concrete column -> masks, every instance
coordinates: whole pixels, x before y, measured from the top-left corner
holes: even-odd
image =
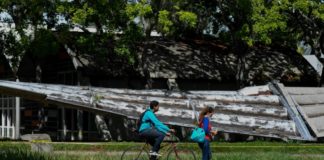
[[[10,109],[9,108],[11,107],[9,103],[10,99],[9,96],[6,96],[7,105],[6,108],[6,118],[7,122],[5,123],[7,123],[6,128],[7,128],[7,132],[6,137],[8,137],[9,139],[10,135],[10,129],[9,129],[11,126],[11,120]]]
[[[2,103],[0,104],[3,106],[0,107],[2,112],[1,113],[1,123],[2,121],[1,126],[1,133],[0,137],[3,138],[4,138],[4,132],[5,124],[4,126],[5,122],[5,113],[4,106],[5,108],[4,103],[4,95],[1,95],[1,99]]]
[[[83,122],[84,124],[83,117],[83,111],[81,110],[77,110],[77,120],[78,136],[78,140],[82,141],[83,139]],[[81,81],[82,79],[86,79],[82,77],[82,73],[79,71],[77,71],[77,85],[80,86],[82,82]]]
[[[17,139],[21,138],[20,137],[20,107],[21,109],[20,104],[20,97],[15,97],[15,129],[14,127],[15,131],[14,131],[15,133],[14,138]],[[17,80],[18,82],[18,79]]]
[[[78,140],[81,140],[79,141],[83,140],[83,111],[81,110],[77,110],[77,121],[78,135]]]
[[[75,139],[75,135],[74,137],[75,131],[75,123],[74,119],[75,113],[76,110],[73,110],[72,108],[71,113],[71,140],[74,141]]]
[[[66,117],[65,119],[66,115],[65,108],[63,108],[61,109],[62,113],[62,118],[61,116],[62,120],[62,131],[63,129],[62,135],[62,139],[65,140],[66,140],[67,130],[66,121]]]

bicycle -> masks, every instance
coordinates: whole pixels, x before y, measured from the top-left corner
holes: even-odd
[[[167,154],[166,160],[196,160],[196,156],[194,152],[190,150],[186,149],[177,148],[177,143],[175,142],[179,142],[179,138],[177,137],[173,134],[172,133],[170,137],[171,141],[162,141],[165,143],[162,143],[160,149],[160,153],[163,155]],[[140,147],[136,146],[133,146],[125,149],[122,154],[121,159],[122,160],[155,160],[155,158],[150,159],[149,152],[150,148],[150,144],[146,141],[145,144]],[[160,159],[164,156],[156,158],[156,159]]]

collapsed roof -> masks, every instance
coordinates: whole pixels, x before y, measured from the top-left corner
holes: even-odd
[[[194,122],[198,113],[203,107],[210,106],[215,107],[216,113],[211,120],[213,126],[225,132],[286,139],[309,140],[314,140],[323,136],[323,128],[320,124],[319,120],[323,119],[323,114],[316,114],[316,119],[310,119],[304,116],[313,117],[309,112],[302,109],[298,104],[305,104],[300,102],[298,97],[290,95],[292,89],[284,87],[282,84],[271,84],[263,86],[248,87],[237,91],[199,91],[173,92],[161,90],[138,90],[118,89],[78,86],[55,85],[36,83],[31,83],[4,81],[0,81],[0,93],[19,96],[29,99],[62,106],[84,110],[101,114],[115,114],[127,118],[133,119],[138,118],[140,113],[144,111],[150,100],[158,100],[160,103],[160,110],[157,114],[160,119],[167,124],[190,127],[194,127]],[[314,112],[320,113],[324,113],[323,102],[324,88],[306,88],[322,94],[318,95],[307,95],[309,104],[318,104]],[[310,129],[307,124],[311,125]]]

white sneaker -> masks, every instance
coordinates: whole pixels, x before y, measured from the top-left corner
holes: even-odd
[[[149,154],[151,156],[159,157],[162,156],[162,155],[156,152],[152,151],[150,151]]]

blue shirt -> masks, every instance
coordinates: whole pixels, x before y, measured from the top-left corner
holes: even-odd
[[[209,122],[209,118],[205,117],[204,117],[202,122],[203,124],[203,128],[205,132],[206,135],[209,135],[210,133]]]
[[[144,130],[152,128],[153,126],[159,131],[160,131],[165,134],[168,132],[169,132],[170,129],[160,121],[157,118],[151,109],[147,109],[147,110],[144,115],[142,119],[142,121],[139,131],[140,132],[144,131]]]

